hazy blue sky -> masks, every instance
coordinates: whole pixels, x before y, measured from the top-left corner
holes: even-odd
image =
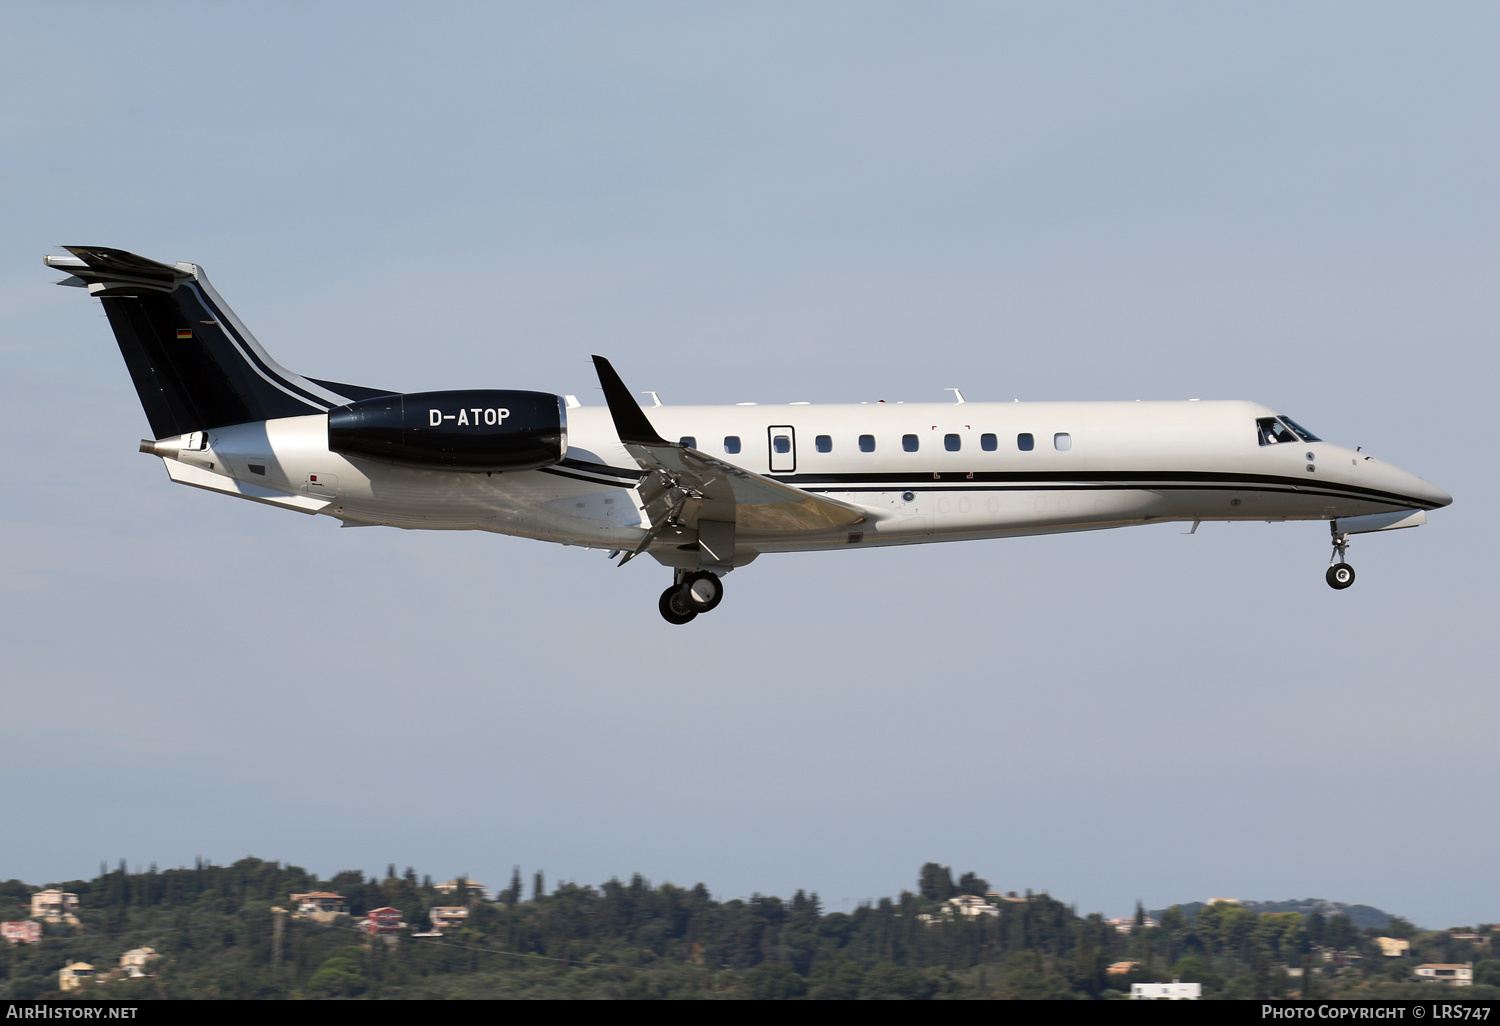
[[[0,495],[0,776],[6,801],[0,875],[42,882],[95,873],[101,859],[170,865],[257,855],[331,872],[399,865],[501,885],[513,864],[586,883],[633,871],[730,896],[816,888],[832,908],[909,887],[927,859],[1112,914],[1217,896],[1370,902],[1435,927],[1500,919],[1494,532],[1500,156],[1500,9],[1485,3],[683,3],[109,3],[10,3],[0,15],[0,336],[6,471]],[[1357,586],[1337,594],[1323,583],[1328,534],[1323,524],[1163,526],[1077,536],[765,558],[730,578],[724,606],[685,629],[664,624],[654,606],[667,572],[645,559],[618,571],[600,553],[488,535],[359,530],[170,485],[158,461],[134,451],[147,426],[97,302],[52,282],[39,257],[66,242],[197,262],[280,362],[308,374],[400,389],[521,386],[599,399],[588,354],[607,353],[631,383],[671,402],[941,400],[956,385],[971,399],[1251,397],[1430,479],[1456,496],[1424,529],[1356,539]]]

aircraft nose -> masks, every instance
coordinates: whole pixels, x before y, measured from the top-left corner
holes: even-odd
[[[1413,506],[1431,509],[1446,507],[1453,502],[1452,496],[1444,490],[1413,474],[1396,468],[1391,468],[1400,479],[1395,488],[1400,494],[1411,499]]]

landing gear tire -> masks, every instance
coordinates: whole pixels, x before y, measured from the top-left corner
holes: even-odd
[[[674,584],[662,593],[659,600],[659,610],[664,619],[668,622],[677,625],[685,624],[693,620],[697,614],[684,600],[682,587]]]
[[[1355,579],[1355,571],[1348,563],[1340,562],[1329,567],[1325,575],[1328,585],[1336,590],[1342,590],[1351,586]]]
[[[713,610],[722,601],[724,590],[721,579],[711,572],[699,570],[688,575],[679,587],[685,604],[695,613],[705,613]]]

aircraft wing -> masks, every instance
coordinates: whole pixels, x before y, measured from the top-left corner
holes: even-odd
[[[867,514],[858,507],[809,492],[660,437],[606,358],[593,357],[617,432],[626,449],[647,474],[638,487],[652,528],[640,552],[667,526],[693,527],[703,521],[733,525],[738,532],[807,532],[849,526],[863,521]]]

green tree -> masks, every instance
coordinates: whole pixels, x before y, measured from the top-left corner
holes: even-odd
[[[1306,928],[1309,943],[1315,946],[1320,946],[1324,944],[1327,921],[1320,910],[1315,909],[1308,917]]]
[[[1319,996],[1315,977],[1316,963],[1315,957],[1311,954],[1305,954],[1301,961],[1302,974],[1299,995],[1303,1001],[1312,1000]]]
[[[923,897],[931,901],[944,901],[953,896],[955,891],[951,868],[932,862],[923,865],[919,873],[919,891]]]
[[[972,872],[965,872],[960,878],[956,889],[959,894],[981,896],[987,894],[990,889],[989,882]]]
[[[430,932],[433,928],[428,907],[418,902],[412,902],[403,909],[403,919],[414,932]]]
[[[1415,936],[1418,931],[1415,925],[1399,916],[1392,916],[1384,932],[1385,936],[1410,939]]]
[[[789,965],[782,962],[764,962],[744,974],[744,996],[754,1000],[783,1000],[802,997],[807,993],[807,982]]]
[[[835,957],[816,966],[808,979],[808,997],[817,1000],[853,1000],[859,998],[863,972],[856,960],[846,957]]]
[[[1329,947],[1339,950],[1352,950],[1357,948],[1359,935],[1357,930],[1349,916],[1341,913],[1333,915],[1329,918],[1323,932],[1324,939],[1323,943]]]
[[[363,966],[364,954],[359,947],[344,947],[324,961],[308,980],[305,989],[308,994],[319,997],[351,997],[363,992],[368,982]]]
[[[1253,975],[1254,987],[1254,998],[1258,1000],[1275,997],[1273,986],[1271,970],[1263,954],[1257,954],[1255,958]]]
[[[862,982],[860,996],[864,999],[888,999],[926,1000],[936,995],[941,985],[933,976],[918,969],[896,965],[888,961],[884,961],[869,969]]]
[[[1207,969],[1197,957],[1189,956],[1181,959],[1174,965],[1171,975],[1176,979],[1185,982],[1207,983],[1209,976]]]
[[[514,866],[510,885],[499,894],[499,901],[508,906],[514,906],[521,901],[522,893],[522,880],[519,866]]]

